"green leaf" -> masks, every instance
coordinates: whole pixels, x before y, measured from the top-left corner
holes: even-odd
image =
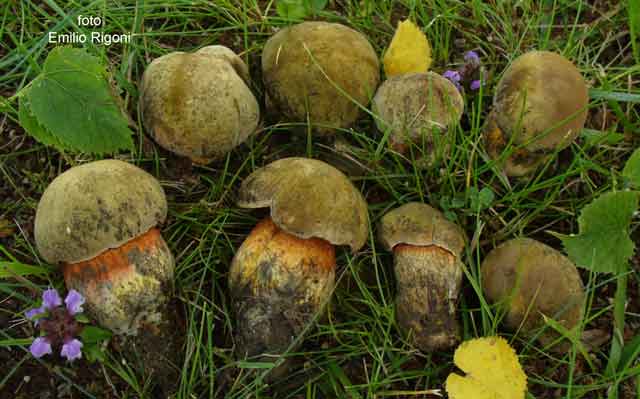
[[[493,191],[489,187],[484,187],[482,190],[478,191],[476,187],[470,187],[470,206],[473,211],[478,212],[485,209],[489,208],[493,202],[495,198]]]
[[[304,19],[307,15],[307,8],[306,8],[303,0],[278,0],[276,6],[277,13],[283,18],[290,20],[297,20]]]
[[[629,102],[636,103],[640,102],[640,94],[629,93],[598,89],[589,89],[589,95],[591,99],[599,100],[597,99],[612,100],[622,102]]]
[[[18,276],[45,276],[49,274],[50,270],[44,267],[38,266],[27,265],[19,262],[6,262],[0,261],[0,278],[12,278]]]
[[[127,126],[127,121],[123,116],[111,93],[106,77],[106,71],[97,58],[78,48],[66,47],[57,47],[50,52],[44,64],[42,72],[22,95],[20,101],[20,122],[27,131],[44,144],[53,146],[59,149],[100,154],[115,152],[121,149],[133,149],[132,133]]]
[[[88,344],[97,343],[106,340],[112,337],[112,333],[107,330],[98,327],[92,326],[85,326],[82,330],[80,334],[81,339],[84,344]]]
[[[635,150],[626,163],[622,173],[624,177],[628,180],[631,185],[636,188],[640,188],[640,148]]]
[[[307,6],[311,13],[316,14],[321,11],[327,6],[328,0],[306,0]]]
[[[562,241],[569,256],[577,266],[598,272],[611,273],[622,273],[627,269],[629,260],[633,254],[634,244],[629,236],[630,222],[638,204],[638,192],[632,191],[606,192],[584,208],[578,220],[580,234],[567,236],[556,234]]]
[[[627,0],[628,7],[629,27],[631,39],[632,48],[634,56],[636,63],[640,63],[640,3],[636,0]]]
[[[0,340],[0,347],[22,346],[27,345],[32,343],[34,339],[32,338],[16,338],[14,339],[10,339]]]
[[[85,324],[90,322],[90,320],[84,313],[81,313],[74,315],[75,320],[80,323]]]
[[[87,345],[83,345],[82,352],[86,359],[91,363],[95,363],[95,361],[105,362],[106,357],[104,352],[99,344],[94,343]]]

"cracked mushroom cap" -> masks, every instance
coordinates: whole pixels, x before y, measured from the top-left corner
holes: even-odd
[[[250,88],[250,78],[247,66],[234,52],[223,46],[216,45],[202,48],[194,53],[173,52],[153,60],[143,74],[140,103],[144,124],[158,144],[168,150],[187,157],[198,163],[207,163],[221,157],[243,142],[255,132],[260,118],[259,105]]]
[[[156,226],[164,222],[167,214],[167,203],[164,191],[157,180],[151,175],[136,166],[117,160],[101,160],[74,167],[55,178],[44,192],[37,207],[34,231],[37,248],[44,259],[51,263],[75,263],[91,259],[108,249],[116,248]]]
[[[303,158],[284,158],[271,163],[255,171],[243,181],[239,193],[238,205],[247,208],[255,208],[270,207],[272,220],[286,232],[305,239],[314,237],[323,239],[335,245],[349,245],[354,253],[365,244],[368,234],[368,220],[367,205],[362,195],[345,175],[337,169],[319,160]]]
[[[463,250],[467,239],[463,230],[458,226],[450,221],[439,211],[424,203],[412,202],[401,206],[389,212],[382,217],[379,227],[379,237],[387,250],[392,250],[397,244],[407,244],[417,246],[424,246],[435,245],[446,249],[455,256],[459,256]]]
[[[315,130],[321,134],[334,134],[333,127],[342,128],[347,127],[356,121],[361,112],[360,106],[366,106],[373,95],[379,82],[379,62],[377,54],[367,39],[362,33],[341,24],[318,21],[297,24],[280,30],[267,41],[262,52],[262,64],[263,78],[270,103],[283,115],[293,121],[306,122],[308,110],[310,121],[315,124],[329,125],[326,127],[315,126]]]
[[[527,163],[534,163],[536,153],[543,155],[566,147],[572,143],[579,134],[584,125],[587,116],[588,96],[588,88],[580,72],[573,63],[557,53],[545,51],[531,51],[519,57],[507,68],[497,86],[493,101],[493,108],[488,120],[488,149],[492,157],[496,158],[511,139],[515,146],[523,146],[526,151],[534,155],[532,160],[525,154],[520,155],[521,161],[513,160],[506,168],[507,174],[516,176],[528,173],[531,168]]]

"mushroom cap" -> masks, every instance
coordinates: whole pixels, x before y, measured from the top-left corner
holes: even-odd
[[[165,149],[190,158],[197,163],[205,163],[221,157],[246,140],[256,129],[260,116],[259,105],[250,88],[250,77],[247,67],[241,59],[227,47],[217,45],[205,47],[193,53],[173,52],[153,60],[143,74],[140,105],[145,126],[157,142]]]
[[[335,128],[347,127],[356,121],[361,111],[359,105],[366,106],[373,95],[379,82],[379,62],[376,52],[363,34],[341,24],[324,22],[304,22],[281,30],[271,37],[265,44],[262,55],[262,64],[263,78],[270,103],[289,120],[300,122],[307,122],[307,109],[311,123],[331,126],[327,127],[316,126],[316,131],[321,134],[332,134]]]
[[[530,331],[545,324],[541,314],[557,320],[567,328],[572,328],[580,322],[583,313],[584,289],[578,272],[574,264],[560,252],[544,244],[529,238],[519,238],[505,242],[490,252],[483,262],[481,267],[483,291],[489,300],[494,303],[504,301],[509,307],[505,319],[506,325],[512,329],[518,329],[528,311],[528,316],[523,326],[525,331]]]
[[[34,234],[37,248],[44,259],[51,263],[74,263],[91,259],[109,248],[116,248],[154,227],[164,222],[167,214],[167,203],[164,191],[157,180],[151,175],[136,166],[117,160],[101,160],[74,167],[55,178],[46,189],[41,198],[36,211]]]
[[[380,221],[378,233],[381,241],[387,250],[392,250],[397,244],[407,244],[417,246],[424,246],[435,245],[445,249],[457,257],[462,253],[467,239],[463,230],[444,216],[440,211],[424,203],[412,202],[403,205],[385,214]]]
[[[390,144],[395,147],[413,142],[418,142],[424,135],[428,142],[434,144],[434,130],[441,132],[460,121],[464,108],[464,101],[459,91],[452,82],[438,74],[433,72],[396,75],[386,80],[378,89],[372,103],[373,112],[379,116],[376,120],[376,124],[379,130],[384,131],[391,128]]]
[[[345,175],[337,169],[319,160],[303,158],[285,158],[273,162],[255,171],[245,179],[240,187],[238,205],[247,208],[255,208],[270,207],[271,218],[281,229],[300,238],[321,238],[335,245],[349,245],[354,252],[361,248],[365,243],[368,235],[369,227],[367,205],[362,195]]]
[[[557,53],[545,51],[531,51],[519,57],[507,68],[497,86],[494,97],[492,115],[497,126],[505,137],[505,141],[513,140],[515,145],[524,145],[528,151],[547,151],[566,148],[579,134],[587,118],[588,92],[586,84],[579,70],[568,60]]]

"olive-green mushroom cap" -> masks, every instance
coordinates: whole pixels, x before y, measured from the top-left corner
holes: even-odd
[[[133,165],[119,160],[101,160],[74,167],[55,178],[43,193],[37,208],[35,220],[35,239],[38,250],[44,259],[51,263],[73,263],[91,259],[107,249],[118,247],[130,240],[146,232],[151,228],[164,222],[167,214],[167,201],[163,190],[159,183],[153,176]]]
[[[397,244],[406,244],[418,246],[424,246],[435,245],[443,248],[457,256],[461,254],[467,240],[465,233],[461,228],[449,220],[439,211],[424,203],[411,202],[394,209],[383,216],[379,224],[378,232],[379,238],[387,250],[392,250]]]
[[[345,175],[337,169],[319,160],[303,158],[284,158],[271,163],[255,171],[244,180],[239,191],[238,205],[247,208],[255,208],[270,207],[272,220],[281,228],[291,234],[304,239],[315,237],[323,239],[335,245],[349,245],[354,252],[361,248],[366,243],[369,227],[367,205],[362,195]]]
[[[544,244],[529,238],[519,238],[505,242],[490,252],[483,262],[481,267],[483,292],[492,303],[502,302],[503,306],[508,306],[505,322],[510,329],[518,329],[527,314],[527,318],[523,325],[523,331],[528,332],[545,324],[542,315],[555,319],[569,329],[575,326],[580,322],[583,313],[584,291],[581,279],[575,265],[565,256],[556,250]]]
[[[193,53],[173,52],[156,59],[148,66],[143,75],[140,104],[145,127],[159,144],[166,149],[189,158],[198,163],[206,163],[221,157],[243,142],[254,133],[259,122],[260,112],[259,105],[250,88],[250,79],[248,68],[240,58],[227,47],[217,45],[205,47]]]
[[[344,128],[355,122],[361,112],[360,107],[366,107],[374,93],[379,82],[379,61],[376,53],[364,35],[342,24],[323,22],[305,22],[280,30],[265,43],[262,55],[263,78],[271,105],[291,121],[307,122],[307,111],[311,122],[316,125],[316,131],[321,134],[332,134],[335,128]]]
[[[588,89],[580,71],[568,60],[557,53],[545,51],[531,51],[515,59],[504,73],[496,88],[491,116],[503,134],[506,141],[512,140],[516,146],[524,145],[528,151],[546,151],[565,148],[579,135],[587,117]]]
[[[390,143],[393,147],[403,146],[412,142],[419,142],[423,136],[432,145],[436,140],[432,135],[444,132],[448,127],[453,126],[459,122],[464,109],[464,101],[458,89],[447,79],[436,73],[428,72],[397,75],[386,80],[378,89],[372,103],[373,112],[377,115],[376,122],[378,129],[382,131],[391,130]]]

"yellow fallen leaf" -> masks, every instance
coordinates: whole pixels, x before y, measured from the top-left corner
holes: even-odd
[[[486,337],[466,341],[459,346],[454,355],[454,363],[466,373],[465,377],[451,372],[446,381],[446,390],[450,399],[521,399],[525,397],[527,381],[514,349],[502,337]]]
[[[384,70],[387,77],[402,74],[410,73],[427,72],[431,64],[431,47],[428,40],[423,32],[413,23],[409,19],[399,23],[391,42],[383,58]]]

